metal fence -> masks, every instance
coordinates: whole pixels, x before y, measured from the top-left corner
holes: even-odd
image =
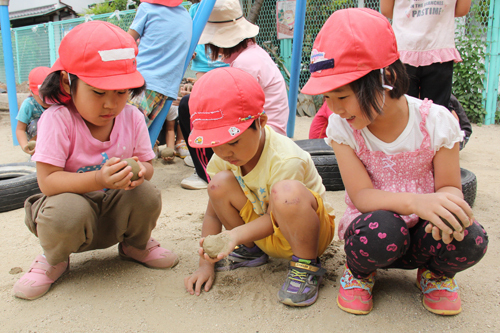
[[[135,10],[128,10],[117,13],[111,13],[80,18],[11,29],[14,58],[14,64],[17,84],[28,80],[29,71],[38,66],[51,66],[58,57],[57,51],[61,40],[73,27],[88,20],[104,20],[115,24],[127,31],[135,16]],[[308,64],[313,43],[317,34],[328,17],[337,9],[357,7],[366,7],[379,11],[379,0],[307,0],[306,14],[299,86],[303,86],[309,77]],[[286,79],[287,76],[286,70],[291,68],[292,39],[277,39],[277,25],[276,0],[264,0],[259,17],[256,24],[261,28],[256,41],[266,49],[281,68]],[[498,80],[498,76],[488,73],[490,67],[496,68],[500,67],[500,58],[497,51],[487,51],[482,62],[486,64],[483,81],[485,94],[484,99],[488,98],[487,94],[495,94],[494,99],[496,105],[498,90],[487,88],[494,86],[488,80]],[[490,8],[495,0],[473,0],[473,3],[478,4],[479,15],[485,19],[480,23],[489,28],[484,30],[484,41],[493,42],[497,35],[491,23],[485,23],[492,18],[493,12]],[[254,0],[241,0],[244,15],[248,15]],[[5,73],[2,65],[0,69],[0,82],[5,82]],[[458,28],[457,39],[464,38]],[[193,73],[189,69],[185,76],[192,77]],[[182,4],[188,9],[191,4],[187,1]],[[0,64],[3,64],[3,53],[0,53]],[[463,18],[456,23],[464,22]],[[486,48],[486,43],[480,46]]]

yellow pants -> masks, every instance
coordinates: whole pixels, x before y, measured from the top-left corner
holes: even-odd
[[[291,259],[293,253],[290,245],[275,222],[271,211],[271,218],[273,225],[274,233],[271,235],[263,239],[255,241],[256,245],[267,254],[272,257]],[[327,213],[324,206],[322,198],[318,194],[313,191],[309,191],[315,196],[318,206],[316,212],[320,222],[320,232],[318,244],[318,256],[323,253],[331,242],[334,236],[335,230],[334,216]],[[246,204],[240,212],[240,215],[246,224],[260,217],[253,209],[251,201],[247,200]]]

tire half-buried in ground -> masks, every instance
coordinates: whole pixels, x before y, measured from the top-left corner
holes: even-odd
[[[310,154],[318,172],[327,191],[337,191],[345,189],[340,173],[335,155],[333,149],[327,145],[324,139],[310,139],[306,140],[300,140],[294,141],[297,145]]]
[[[466,169],[461,168],[461,173],[462,191],[464,196],[464,200],[468,203],[470,207],[472,207],[475,201],[477,192],[477,179],[474,173]]]
[[[36,175],[36,164],[33,162],[27,162],[23,163],[16,163],[0,165],[0,212],[4,212],[23,207],[26,199],[32,195],[40,193]]]

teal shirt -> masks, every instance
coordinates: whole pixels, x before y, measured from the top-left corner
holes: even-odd
[[[17,120],[28,125],[32,120],[40,118],[41,115],[45,109],[31,96],[24,100],[17,115],[16,120]]]

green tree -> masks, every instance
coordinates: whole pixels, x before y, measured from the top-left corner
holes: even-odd
[[[124,10],[137,8],[140,4],[140,0],[135,0],[133,1],[135,5],[131,5],[128,9],[127,6],[127,0],[116,0],[112,1],[107,1],[100,3],[97,4],[93,7],[85,11],[86,14],[93,14],[97,15],[102,14],[113,12],[116,10],[122,11]]]

